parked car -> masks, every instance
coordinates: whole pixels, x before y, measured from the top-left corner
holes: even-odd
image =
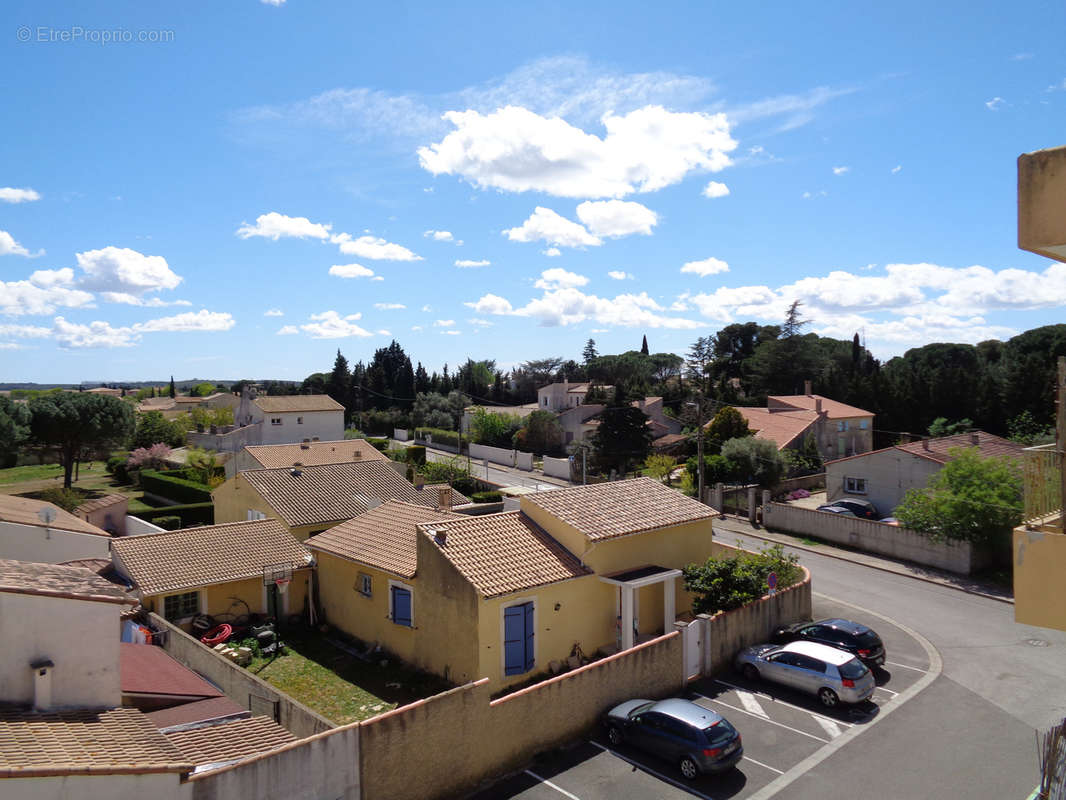
[[[827,645],[850,653],[872,669],[883,665],[886,657],[886,652],[882,641],[878,634],[866,626],[850,620],[835,618],[815,621],[806,621],[778,628],[771,637],[774,644],[784,644],[795,641],[809,641]]]
[[[816,696],[825,707],[835,707],[841,702],[854,704],[867,700],[872,696],[875,686],[875,679],[868,668],[848,652],[814,642],[796,641],[784,645],[762,644],[744,649],[736,656],[735,665],[749,681],[764,679]]]
[[[609,710],[604,720],[611,744],[616,746],[625,742],[676,764],[684,777],[691,780],[703,773],[713,773],[725,771],[735,766],[744,754],[740,733],[720,714],[684,699],[671,698],[655,702],[643,698],[627,701]]]
[[[834,513],[843,516],[857,516],[852,510],[832,504],[826,504],[818,507],[816,510],[825,512]]]
[[[870,501],[859,498],[844,497],[832,501],[832,505],[848,509],[854,513],[857,517],[869,519],[878,519],[879,515],[875,507]]]
[[[899,521],[895,516],[890,516],[881,519],[880,522],[891,525],[897,526],[901,525]]]

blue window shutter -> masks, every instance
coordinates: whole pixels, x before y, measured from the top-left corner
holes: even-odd
[[[525,640],[525,615],[524,606],[520,605],[506,608],[504,612],[504,640],[505,662],[505,675],[512,675],[521,674],[526,671],[524,654]]]
[[[412,627],[411,606],[411,594],[408,590],[397,587],[392,587],[393,613],[393,620],[395,624]]]
[[[534,607],[532,602],[524,604],[525,612],[525,671],[530,671],[534,665],[534,656],[535,652],[534,643]]]

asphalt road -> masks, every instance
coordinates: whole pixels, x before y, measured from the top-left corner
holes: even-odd
[[[538,474],[515,469],[506,468],[502,466],[489,463],[486,471],[485,462],[474,459],[469,460],[471,474],[475,477],[484,479],[499,486],[520,486],[532,488],[541,491],[550,490],[567,486],[567,482],[544,477]],[[457,458],[456,454],[438,450],[431,450],[428,446],[426,452],[427,460],[435,462],[448,461]],[[467,462],[467,456],[462,456],[463,463]]]

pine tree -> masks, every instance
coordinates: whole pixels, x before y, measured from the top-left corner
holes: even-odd
[[[589,338],[582,353],[585,366],[587,367],[591,361],[598,357],[598,353],[596,349],[594,339]]]
[[[642,343],[641,352],[644,355],[649,355],[649,348],[646,335],[644,334]]]

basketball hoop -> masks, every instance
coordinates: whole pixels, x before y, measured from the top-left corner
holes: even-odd
[[[279,578],[275,580],[275,585],[279,593],[283,595],[286,594],[290,581],[290,579],[286,578]]]

